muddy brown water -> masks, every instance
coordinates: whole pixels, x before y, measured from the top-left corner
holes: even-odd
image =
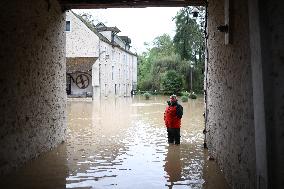
[[[197,189],[201,188],[208,189],[225,189],[229,188],[221,172],[214,161],[208,161],[208,152],[203,149],[204,136],[201,132],[204,128],[203,107],[203,99],[191,100],[185,103],[179,102],[184,108],[184,115],[182,119],[181,138],[181,145],[168,145],[167,140],[167,135],[163,120],[163,115],[166,105],[167,96],[152,96],[149,101],[140,96],[136,96],[132,98],[112,98],[92,101],[87,99],[69,99],[67,105],[68,127],[66,142],[49,152],[42,155],[37,159],[29,162],[21,169],[1,179],[3,188],[85,188],[102,189],[106,188],[129,189],[137,189],[188,188]]]

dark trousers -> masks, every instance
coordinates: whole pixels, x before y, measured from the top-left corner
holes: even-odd
[[[167,128],[168,138],[168,143],[180,144],[180,128]]]

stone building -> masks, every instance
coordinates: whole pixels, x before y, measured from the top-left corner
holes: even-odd
[[[116,36],[121,31],[116,27],[108,27],[101,23],[95,26],[85,21],[82,17],[77,15],[71,11],[66,11],[66,60],[67,80],[66,84],[67,88],[67,94],[78,96],[92,96],[96,97],[105,96],[130,96],[132,91],[136,90],[137,82],[137,55],[130,51],[130,46],[131,40],[126,36]]]

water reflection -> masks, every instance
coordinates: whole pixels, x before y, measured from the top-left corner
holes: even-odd
[[[34,160],[29,162],[23,167],[11,174],[0,178],[0,188],[7,189],[57,189],[66,187],[66,178],[69,175],[68,170],[66,158],[66,145],[61,145],[52,151],[41,156]]]
[[[184,115],[182,120],[181,137],[181,145],[168,145],[166,129],[163,122],[163,115],[166,105],[167,97],[155,96],[148,101],[141,97],[137,96],[133,98],[118,98],[90,101],[81,99],[68,101],[68,132],[67,141],[51,152],[44,155],[39,159],[10,176],[9,189],[15,183],[19,183],[27,188],[47,188],[52,185],[52,188],[92,188],[96,189],[105,188],[134,189],[157,188],[197,188],[224,189],[228,187],[221,173],[214,162],[210,162],[206,159],[208,155],[202,148],[203,140],[202,132],[204,125],[202,114],[204,109],[202,99],[193,100],[182,104],[184,108]],[[26,178],[30,182],[23,182]],[[58,161],[58,165],[53,164]],[[40,172],[45,174],[36,174]]]
[[[174,183],[181,180],[182,170],[182,165],[180,155],[180,145],[169,145],[167,148],[167,154],[165,160],[165,165],[164,170],[165,170],[167,174],[166,179],[167,177],[167,182],[171,184],[167,185],[170,189],[173,188]]]

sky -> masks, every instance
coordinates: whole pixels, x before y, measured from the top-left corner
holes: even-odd
[[[131,38],[131,51],[140,54],[144,51],[146,51],[146,47],[144,46],[144,42],[151,44],[155,37],[163,35],[165,33],[169,34],[172,38],[174,36],[176,27],[173,18],[181,8],[179,7],[153,7],[149,8],[123,8],[101,9],[80,9],[72,10],[76,13],[87,13],[92,14],[96,22],[103,22],[105,25],[110,27],[115,26],[122,31],[117,35],[127,36]]]

